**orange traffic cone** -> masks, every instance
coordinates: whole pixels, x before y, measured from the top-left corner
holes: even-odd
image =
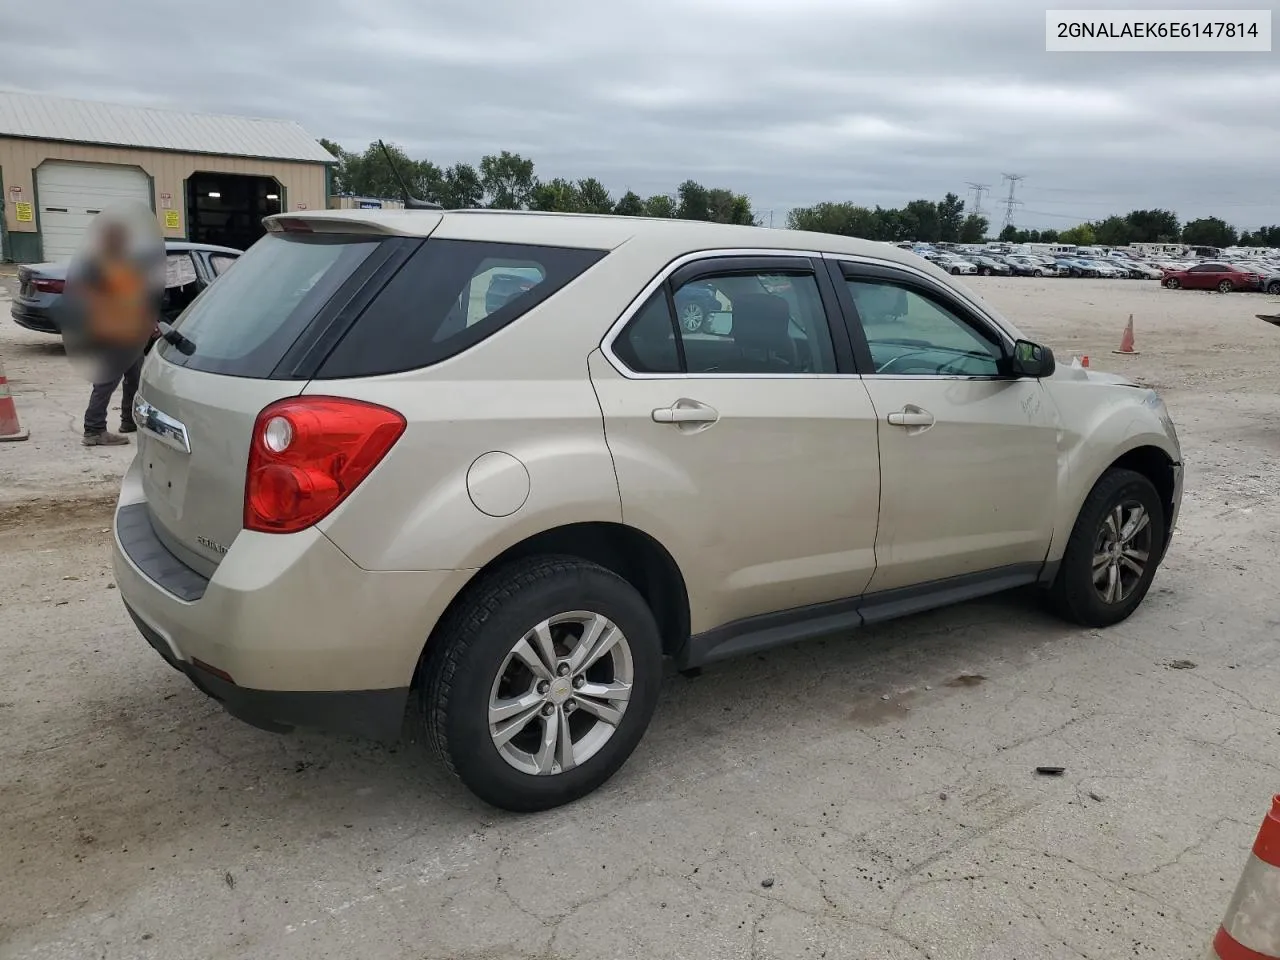
[[[29,433],[21,428],[17,414],[16,406],[11,394],[4,372],[2,359],[0,359],[0,441],[19,441],[28,439]]]
[[[1135,343],[1133,317],[1131,313],[1123,333],[1120,348],[1112,353],[1127,355],[1137,355],[1138,353],[1135,348]]]
[[[1226,911],[1225,917],[1213,941],[1209,956],[1213,960],[1280,960],[1280,794],[1273,798],[1272,808],[1262,825],[1238,885]]]

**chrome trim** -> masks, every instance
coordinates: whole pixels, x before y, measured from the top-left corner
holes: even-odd
[[[824,255],[817,251],[785,249],[747,248],[713,248],[683,254],[664,266],[629,304],[606,332],[600,344],[601,352],[618,373],[627,379],[638,380],[739,379],[808,379],[840,377],[857,377],[853,374],[790,374],[642,373],[630,370],[613,352],[612,344],[624,327],[670,275],[688,263],[705,260],[735,257],[768,256],[821,259]]]
[[[901,270],[938,285],[938,278],[910,264],[861,255],[790,249],[740,248],[702,250],[684,254],[669,262],[628,305],[602,338],[600,350],[612,367],[624,378],[632,380],[663,380],[826,379],[860,379],[864,376],[882,379],[921,380],[980,380],[1003,381],[1010,378],[983,376],[958,376],[926,375],[918,376],[869,374],[767,373],[645,373],[630,370],[613,352],[612,345],[624,327],[670,275],[688,263],[724,257],[769,256],[846,261]],[[981,319],[993,325],[996,332],[1011,351],[1017,337],[961,291],[944,284],[947,291],[960,300]]]
[[[163,412],[139,396],[134,401],[134,421],[138,428],[146,432],[162,443],[185,454],[191,453],[187,428],[183,423]]]

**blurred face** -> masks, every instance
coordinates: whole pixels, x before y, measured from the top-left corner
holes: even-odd
[[[122,225],[112,224],[105,229],[102,236],[102,253],[109,257],[121,257],[126,253],[128,244],[126,233]]]

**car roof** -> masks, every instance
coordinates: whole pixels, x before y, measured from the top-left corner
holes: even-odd
[[[399,236],[431,236],[442,239],[483,240],[613,250],[625,244],[639,243],[663,248],[673,256],[709,249],[769,249],[859,255],[917,266],[920,257],[891,243],[812,232],[683,220],[605,215],[471,209],[444,211],[418,210],[331,210],[275,215],[267,221],[302,220],[337,232],[345,227]]]

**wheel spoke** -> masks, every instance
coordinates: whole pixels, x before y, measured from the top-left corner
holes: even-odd
[[[491,704],[489,710],[489,723],[496,725],[530,709],[538,707],[542,702],[543,696],[535,690],[531,690],[518,698],[494,700]]]
[[[588,697],[601,700],[624,703],[629,700],[631,689],[631,684],[614,681],[609,683],[586,683],[574,692],[576,697]]]
[[[1143,575],[1145,568],[1127,555],[1123,555],[1120,561],[1121,565],[1127,568],[1139,577]]]
[[[1106,552],[1094,554],[1093,559],[1093,580],[1095,584],[1099,583],[1105,574],[1107,566],[1111,563],[1111,555]]]
[[[1135,536],[1149,525],[1150,518],[1145,509],[1140,505],[1135,507],[1127,524],[1122,529],[1120,540],[1126,545],[1132,541]]]
[[[606,703],[586,697],[579,697],[577,701],[580,709],[589,713],[611,726],[617,726],[623,716],[623,710]]]
[[[535,648],[546,666],[549,675],[554,674],[558,660],[550,630],[550,621],[543,621],[534,628],[533,632]]]
[[[558,723],[558,737],[556,754],[561,772],[567,771],[575,766],[574,753],[574,747],[569,724],[569,718],[564,709],[560,708],[556,712],[555,717],[547,719],[549,725],[553,719]]]
[[[1123,555],[1131,560],[1144,565],[1149,561],[1149,552],[1145,550],[1141,550],[1130,547],[1123,550]]]
[[[1123,509],[1121,505],[1116,505],[1107,518],[1107,526],[1110,533],[1112,542],[1120,539],[1124,523],[1123,514]]]
[[[540,774],[546,774],[551,773],[555,762],[560,728],[559,716],[561,711],[557,709],[556,713],[549,717],[543,717],[543,733],[541,745],[534,759],[535,763]]]
[[[540,706],[533,706],[498,727],[496,731],[492,733],[493,742],[497,747],[501,748],[526,727],[540,712]]]
[[[552,672],[527,640],[522,638],[512,650],[512,656],[520,660],[537,678],[550,681],[553,677]]]
[[[571,672],[576,674],[588,668],[609,652],[622,636],[621,631],[611,622],[598,614],[584,630],[582,638],[571,653],[569,661]]]
[[[1115,603],[1120,599],[1121,583],[1119,564],[1113,562],[1108,568],[1108,574],[1107,593],[1106,598],[1109,603]]]

